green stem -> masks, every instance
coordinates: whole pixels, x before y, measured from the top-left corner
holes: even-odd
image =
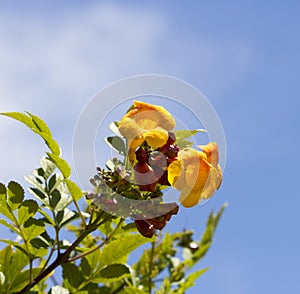
[[[155,249],[155,241],[151,243],[151,248],[150,257],[149,268],[148,279],[148,283],[149,293],[151,294],[152,290],[152,274],[151,276],[153,267],[153,261]]]

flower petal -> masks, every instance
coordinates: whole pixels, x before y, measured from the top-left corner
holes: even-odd
[[[174,187],[179,190],[182,190],[185,185],[184,176],[184,172],[181,161],[179,160],[175,160],[169,165],[168,170],[168,180],[170,184]]]
[[[168,139],[168,133],[166,130],[159,127],[148,131],[144,131],[143,134],[143,136],[147,143],[152,147],[157,148],[162,146],[165,145]]]
[[[215,167],[217,167],[219,161],[218,146],[216,142],[211,142],[206,145],[201,145],[197,146],[200,147],[204,153],[205,153],[207,157],[207,161],[213,165]]]
[[[124,116],[121,120],[118,128],[120,132],[123,136],[132,140],[137,137],[140,136],[143,130],[136,124],[135,120],[132,119]]]
[[[199,203],[201,199],[201,191],[194,189],[190,189],[192,188],[185,187],[181,192],[179,200],[182,205],[187,208],[192,207]]]

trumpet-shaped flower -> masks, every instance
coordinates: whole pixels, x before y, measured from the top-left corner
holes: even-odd
[[[218,163],[219,159],[218,154],[218,147],[216,143],[212,142],[204,146],[199,146],[203,151],[199,151],[192,148],[185,148],[178,152],[177,159],[170,164],[168,168],[168,180],[172,186],[181,191],[180,199],[179,200],[184,207],[191,207],[197,204],[203,199],[207,199],[211,197],[220,186],[222,179],[222,173],[221,168]]]
[[[171,114],[163,107],[154,105],[139,101],[134,101],[133,108],[126,113],[121,120],[119,126],[119,130],[122,135],[127,138],[128,142],[129,150],[129,157],[132,162],[134,158],[134,153],[135,149],[146,141],[148,145],[154,148],[158,148],[164,145],[167,141],[169,136],[168,131],[172,130],[175,126],[175,121]]]

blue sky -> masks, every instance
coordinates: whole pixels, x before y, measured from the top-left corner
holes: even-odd
[[[19,111],[28,110],[44,118],[63,147],[63,156],[72,162],[72,135],[78,116],[88,100],[104,86],[126,76],[148,73],[156,73],[170,75],[186,80],[204,93],[214,106],[223,124],[227,142],[227,164],[221,189],[207,205],[189,210],[181,209],[181,215],[169,224],[169,230],[185,227],[194,227],[199,235],[211,208],[217,209],[226,201],[229,205],[219,226],[212,249],[198,267],[211,266],[211,270],[202,277],[188,293],[236,294],[271,293],[299,293],[300,258],[299,253],[300,237],[298,232],[300,199],[298,189],[299,140],[300,46],[299,32],[300,20],[300,5],[298,1],[163,1],[123,1],[119,3],[112,1],[25,1],[0,2],[0,111],[14,110]],[[1,182],[8,182],[11,178],[22,181],[22,177],[38,165],[40,155],[46,150],[41,141],[17,123],[0,117],[1,150],[0,155],[1,168],[0,177]]]

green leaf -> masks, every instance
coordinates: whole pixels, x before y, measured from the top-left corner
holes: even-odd
[[[47,154],[52,162],[54,163],[61,172],[65,179],[69,178],[71,174],[71,169],[69,165],[66,160],[65,160],[54,154],[47,152]]]
[[[126,154],[126,149],[125,144],[122,138],[118,136],[112,136],[105,138],[105,142],[111,146],[114,149],[121,154],[124,155]]]
[[[1,288],[0,293],[12,293],[18,290],[14,290],[15,287],[22,270],[28,263],[28,259],[26,255],[25,255],[20,251],[13,251],[11,246],[8,246],[6,247],[0,251],[0,271],[4,273],[5,277],[5,281],[3,286],[2,284]],[[27,273],[27,284],[29,281],[29,276]]]
[[[48,134],[37,131],[33,131],[36,133],[42,138],[43,138],[45,143],[51,151],[53,155],[59,156],[61,152],[60,149],[60,147],[56,141],[49,135]]]
[[[61,227],[68,223],[70,221],[78,216],[75,212],[70,210],[67,208],[65,208],[65,209],[58,212],[56,216],[56,221],[60,226]]]
[[[22,113],[16,112],[7,112],[5,113],[0,113],[1,114],[12,118],[17,120],[21,122],[30,128],[33,132],[37,133],[40,137],[42,137],[49,148],[52,152],[52,153],[56,155],[60,155],[60,148],[56,141],[52,138],[51,132],[49,128],[43,120],[32,114],[27,112],[28,115]]]
[[[206,228],[198,245],[199,245],[199,249],[196,250],[193,254],[193,259],[191,263],[186,262],[188,263],[187,264],[190,268],[195,263],[205,256],[210,247],[211,246],[214,234],[219,221],[227,205],[228,204],[224,204],[221,208],[217,214],[211,213],[208,219]]]
[[[110,130],[117,135],[120,135],[119,129],[118,128],[119,122],[115,121],[116,122],[112,122],[109,126]]]
[[[69,191],[74,201],[78,201],[83,195],[83,193],[81,189],[80,189],[76,183],[68,179],[65,179],[65,184],[66,182]]]
[[[127,265],[123,264],[111,264],[102,269],[92,281],[95,283],[109,283],[119,281],[131,275],[130,269]]]
[[[12,231],[18,234],[20,234],[20,233],[16,226],[15,226],[11,224],[5,220],[4,219],[0,219],[0,224],[4,225],[5,226],[11,230]]]
[[[36,127],[39,131],[47,134],[51,136],[52,136],[51,132],[49,128],[45,122],[40,118],[34,115],[29,112],[25,112],[31,117],[33,123],[34,123]]]
[[[180,149],[184,149],[184,148],[193,146],[194,143],[192,141],[186,140],[182,139],[184,140],[176,141],[176,143]]]
[[[145,294],[149,293],[145,291],[136,287],[132,286],[128,287],[127,286],[124,290],[124,293],[129,294]],[[163,292],[166,293],[168,292]]]
[[[25,236],[26,240],[31,240],[36,237],[43,233],[45,230],[44,223],[40,220],[35,219],[33,218],[29,218],[25,223],[23,229],[23,233]]]
[[[79,286],[83,281],[84,279],[82,274],[79,269],[79,267],[74,264],[68,263],[62,265],[63,270],[62,274],[64,281],[64,286],[69,290],[77,290]]]
[[[7,202],[7,192],[6,188],[4,184],[0,183],[0,213],[9,219],[9,220],[14,221],[14,219],[11,212],[10,211]]]
[[[30,280],[29,281],[30,270],[28,269],[18,274],[14,280],[14,281],[10,290],[11,292],[12,293],[20,291],[28,284]],[[42,268],[32,268],[32,270],[31,271],[33,276],[36,276],[41,272]]]
[[[190,274],[186,277],[185,277],[184,281],[180,283],[180,289],[182,292],[180,293],[185,293],[186,290],[191,287],[195,285],[195,281],[202,275],[207,271],[209,270],[209,268],[205,268],[196,271]]]
[[[206,133],[207,131],[203,129],[197,129],[193,130],[175,130],[174,133],[176,137],[176,145],[177,143],[177,142],[195,135],[196,134],[200,132],[202,132]]]
[[[19,225],[23,225],[27,220],[35,214],[38,209],[38,205],[36,201],[32,200],[27,200],[23,201],[21,206],[19,207],[18,212],[18,221]]]
[[[43,178],[46,180],[48,179],[55,170],[56,168],[56,166],[52,161],[45,157],[42,157],[40,161],[40,164],[44,172]]]
[[[47,248],[51,246],[54,242],[53,238],[52,240],[51,238],[45,230],[43,233],[30,241],[31,245],[36,248]]]
[[[66,289],[60,286],[54,286],[54,288],[53,286],[49,292],[49,294],[69,294],[70,292]]]
[[[2,115],[7,116],[14,119],[19,121],[21,122],[30,128],[30,129],[35,130],[36,128],[36,126],[30,117],[22,113],[18,112],[7,112],[5,113],[0,113]]]
[[[129,234],[127,235],[120,235],[116,240],[112,241],[105,246],[101,252],[99,258],[98,265],[97,267],[101,269],[106,266],[116,262],[121,258],[128,255],[130,253],[141,245],[149,242],[149,240],[153,241],[153,239],[149,239],[144,237],[139,234]],[[119,245],[122,244],[122,246]]]
[[[24,198],[24,190],[20,184],[16,182],[12,181],[8,184],[7,195],[8,193],[8,203],[12,210],[15,210],[22,202]]]
[[[27,176],[24,176],[24,179],[30,184],[34,186],[34,188],[38,190],[37,195],[39,198],[43,199],[47,196],[45,195],[46,191],[46,188],[44,183],[40,178],[39,176],[31,175]],[[30,189],[32,189],[31,187]],[[35,190],[34,192],[36,192]]]
[[[13,247],[14,247],[19,250],[26,256],[28,255],[27,251],[21,246],[24,244],[18,244],[20,243],[10,240],[4,239],[0,239],[0,242],[5,243]],[[1,263],[1,259],[0,261]]]

